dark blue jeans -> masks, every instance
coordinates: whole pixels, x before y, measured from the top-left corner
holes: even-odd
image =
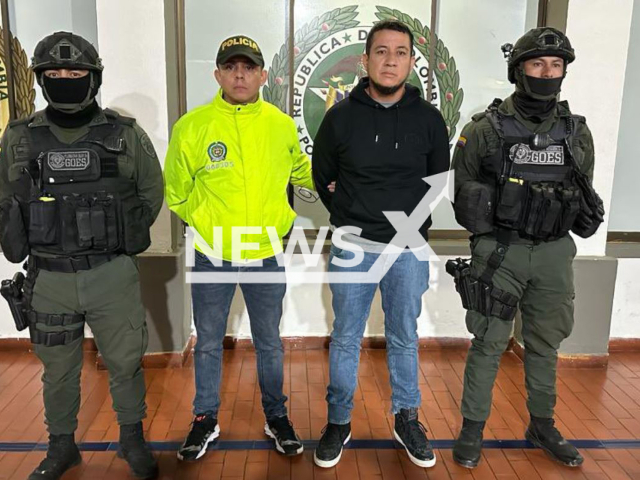
[[[230,262],[224,261],[222,267],[215,267],[205,255],[196,250],[194,272],[225,272],[229,273],[270,272],[282,274],[282,283],[255,284],[239,282],[249,314],[251,331],[257,359],[257,373],[262,395],[262,405],[267,418],[283,416],[287,414],[285,403],[287,398],[283,393],[283,348],[279,330],[283,307],[283,300],[286,290],[286,282],[284,267],[278,266],[275,256],[264,260],[262,266],[233,266]],[[192,283],[192,298],[197,340],[194,353],[196,394],[194,401],[194,414],[212,412],[216,417],[220,404],[220,385],[223,355],[223,340],[226,332],[229,310],[237,283]]]

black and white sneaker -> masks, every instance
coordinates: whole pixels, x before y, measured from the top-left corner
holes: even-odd
[[[314,461],[317,466],[324,468],[329,468],[335,466],[340,460],[344,446],[348,443],[351,438],[351,432],[350,423],[343,425],[328,423],[322,431],[322,436],[314,453]]]
[[[276,448],[277,451],[288,456],[293,456],[303,453],[303,446],[301,441],[294,430],[292,424],[286,415],[281,417],[275,417],[268,419],[265,425],[265,434],[274,439]]]
[[[202,457],[206,452],[209,444],[219,437],[220,429],[216,419],[209,413],[197,415],[192,423],[191,430],[177,454],[179,460],[193,461]]]
[[[416,408],[410,409],[403,409],[395,415],[395,422],[394,435],[396,439],[406,450],[411,461],[418,466],[426,468],[435,466],[436,458],[426,435],[426,429],[422,423],[418,421],[418,412]]]

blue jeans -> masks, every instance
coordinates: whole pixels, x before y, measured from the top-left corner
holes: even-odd
[[[267,418],[285,416],[287,412],[285,405],[287,398],[283,393],[283,347],[279,331],[286,285],[284,267],[278,266],[275,256],[264,260],[262,267],[250,265],[237,267],[226,261],[219,267],[215,267],[205,255],[196,250],[194,272],[228,272],[241,274],[245,272],[272,272],[282,274],[282,283],[257,284],[239,282],[249,314],[251,331],[257,359],[257,373],[262,395],[263,409]],[[196,393],[194,401],[194,414],[210,412],[216,416],[220,405],[220,385],[223,355],[223,340],[226,332],[228,315],[237,283],[192,283],[192,298],[197,340],[194,351]]]
[[[422,296],[428,290],[429,266],[428,261],[419,261],[410,251],[401,254],[380,282],[367,284],[332,283],[330,287],[333,295],[332,302],[335,317],[330,346],[330,382],[327,395],[328,409],[328,422],[336,424],[345,424],[350,422],[358,371],[361,342],[374,295],[379,285],[382,298],[382,306],[385,316],[385,333],[388,365],[392,390],[392,410],[394,414],[403,409],[419,407],[422,402],[418,385],[418,346],[417,319],[422,309]],[[334,257],[349,260],[355,257],[352,252],[331,246],[329,272],[366,272],[381,254],[365,252],[363,261],[358,266],[349,268],[339,267],[331,263]]]

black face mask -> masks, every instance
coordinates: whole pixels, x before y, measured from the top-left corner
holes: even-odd
[[[79,104],[86,100],[89,90],[92,76],[87,75],[78,79],[64,78],[51,78],[44,75],[42,79],[44,88],[50,100],[55,103],[64,104]]]
[[[557,95],[560,91],[561,85],[563,81],[563,77],[553,78],[541,78],[526,76],[526,80],[532,93],[538,95],[548,97],[546,96]]]

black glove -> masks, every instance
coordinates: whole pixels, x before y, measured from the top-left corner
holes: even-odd
[[[588,238],[595,234],[600,225],[604,220],[604,216],[605,212],[603,202],[599,196],[594,191],[595,197],[595,205],[590,206],[585,202],[583,197],[581,209],[571,229],[572,232],[583,238]]]

